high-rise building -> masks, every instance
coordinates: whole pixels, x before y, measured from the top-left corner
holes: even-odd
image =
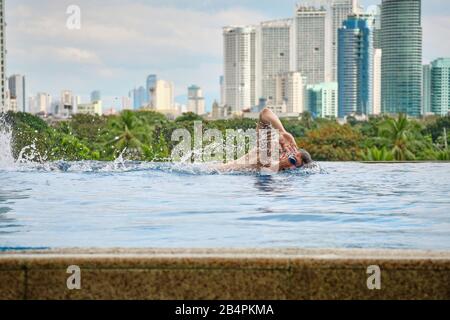
[[[372,114],[377,115],[381,114],[381,72],[382,54],[382,50],[380,49],[374,48],[373,61],[373,99]],[[375,38],[375,34],[374,32],[374,36]]]
[[[344,22],[343,27],[339,29],[338,36],[338,90],[339,94],[338,105],[338,115],[341,119],[348,115],[355,114],[361,114],[368,115],[373,112],[373,64],[374,60],[373,55],[373,19],[371,15],[352,15]]]
[[[91,103],[97,102],[102,100],[101,97],[101,92],[97,90],[96,90],[92,92],[90,97]]]
[[[7,102],[6,92],[7,88],[6,87],[6,58],[5,35],[5,25],[6,27],[5,18],[5,0],[0,0],[0,112],[8,111],[9,107],[9,98]]]
[[[220,102],[219,100],[220,105],[224,105],[225,95],[225,89],[224,80],[224,76],[220,76],[219,80],[220,88]]]
[[[245,109],[248,109],[257,104],[257,66],[256,43],[257,31],[255,27],[250,26],[244,27],[226,27],[223,29],[224,51],[224,104],[230,106],[233,112],[240,112]]]
[[[314,85],[309,85],[307,88],[307,108],[314,116],[321,117],[330,117],[337,118],[338,114],[338,82],[328,82]]]
[[[15,111],[11,109],[11,105],[10,92],[8,86],[8,81],[5,82],[7,89],[6,87],[5,93],[4,104],[2,105],[0,105],[0,113],[3,112],[9,111],[10,110]]]
[[[431,113],[432,109],[431,108],[431,65],[429,64],[425,64],[427,65],[423,65],[422,90],[422,114],[425,115]]]
[[[433,113],[444,116],[449,114],[450,110],[450,58],[439,58],[431,63],[431,109]]]
[[[146,102],[150,105],[150,108],[153,104],[153,100],[156,88],[157,76],[157,75],[152,74],[147,77],[146,84],[146,94],[147,98]]]
[[[121,102],[122,100],[122,110],[131,110],[132,108],[132,103],[131,99],[132,100],[130,96],[123,96]]]
[[[326,70],[326,22],[327,11],[324,6],[319,8],[311,6],[304,6],[302,5],[297,7],[296,11],[295,22],[295,70],[300,72],[306,78],[307,84],[315,84],[324,82]]]
[[[31,96],[29,97],[28,98],[28,109],[27,107],[28,112],[32,114],[36,114],[37,113],[36,108],[37,108],[37,104],[36,97],[35,96]]]
[[[201,88],[195,85],[193,85],[188,88],[188,97],[187,110],[188,112],[192,112],[196,114],[201,115],[205,114],[205,100]]]
[[[146,93],[146,89],[142,86],[141,86],[138,88],[133,90],[133,108],[136,110],[141,108],[147,105]]]
[[[354,13],[358,13],[359,9],[358,0],[333,0],[331,4],[331,24],[332,28],[331,41],[332,41],[331,46],[332,53],[331,62],[331,81],[337,81],[337,59],[338,37],[338,29],[341,28],[344,21],[347,20],[348,16]]]
[[[157,80],[156,85],[154,100],[153,108],[158,111],[166,112],[167,111],[173,111],[174,107],[174,88],[173,83],[168,81],[162,80]]]
[[[381,5],[375,5],[369,7],[367,12],[372,15],[373,15],[374,19],[374,31],[373,29],[374,37],[374,48],[377,49],[381,49]]]
[[[257,82],[261,81],[261,92],[257,94],[258,98],[263,98],[269,100],[274,99],[276,87],[275,76],[281,73],[285,73],[291,71],[291,48],[293,41],[293,19],[284,19],[286,20],[281,20],[262,22],[260,26],[260,34],[257,52],[260,56],[258,59],[259,63],[258,65],[261,70],[258,74],[262,77]]]
[[[381,14],[381,37],[382,59],[382,112],[391,114],[400,113],[404,113],[413,116],[420,116],[422,99],[421,96],[422,74],[422,38],[421,15],[421,0],[383,0]]]
[[[280,73],[274,77],[275,87],[275,94],[272,103],[268,102],[268,105],[284,106],[283,111],[287,113],[304,113],[304,93],[306,85],[303,78],[299,72],[286,72],[284,73]]]
[[[43,92],[41,92],[36,95],[35,102],[35,106],[34,113],[45,114],[47,114],[50,110],[52,99],[51,95]]]
[[[26,94],[25,77],[21,75],[12,75],[9,79],[9,84],[10,98],[16,100],[17,107],[17,111],[24,112],[28,111],[27,110],[26,105]]]
[[[9,110],[10,110],[14,112],[18,112],[19,111],[17,106],[17,102],[16,99],[11,98],[9,102]]]
[[[74,95],[72,91],[68,90],[63,90],[61,93],[61,97],[60,101],[59,106],[56,111],[57,114],[64,117],[68,117],[77,111],[77,108],[80,101],[79,97]]]

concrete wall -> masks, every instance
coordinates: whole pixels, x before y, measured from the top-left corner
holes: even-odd
[[[296,249],[262,250],[216,250],[77,250],[6,253],[0,254],[0,299],[201,299],[260,299],[264,300],[281,299],[450,299],[450,252],[354,250],[304,250]],[[378,265],[381,269],[381,290],[368,290],[367,285],[367,268],[371,265]],[[68,277],[67,268],[71,265],[78,265],[81,269],[81,290],[68,290],[66,283]]]

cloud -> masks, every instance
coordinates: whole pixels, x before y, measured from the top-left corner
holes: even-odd
[[[78,0],[77,4],[81,10],[81,30],[70,30],[66,28],[66,10],[71,1],[49,0],[35,1],[23,0],[18,4],[14,3],[8,6],[6,13],[8,25],[9,70],[14,69],[27,74],[29,94],[39,91],[59,92],[60,88],[49,87],[55,83],[54,78],[62,74],[67,75],[59,82],[61,86],[78,85],[73,90],[85,95],[95,87],[111,95],[125,95],[133,86],[144,84],[146,75],[152,73],[175,82],[177,95],[184,94],[188,85],[194,83],[201,85],[207,92],[218,93],[218,78],[221,73],[222,49],[222,26],[232,24],[241,24],[254,23],[266,19],[265,15],[257,11],[239,7],[221,9],[210,12],[198,9],[166,6],[162,4],[155,5],[150,1],[109,1],[107,6],[105,1],[95,0]],[[84,81],[77,81],[77,76]]]
[[[251,24],[270,19],[288,17],[293,14],[295,0],[281,0],[277,2],[270,0],[194,0],[190,1],[168,0],[13,0],[6,3],[7,37],[7,69],[9,73],[23,73],[27,75],[28,94],[45,91],[59,95],[61,89],[69,88],[81,95],[88,95],[91,90],[100,89],[104,95],[115,96],[126,95],[134,86],[143,85],[148,74],[155,73],[162,78],[173,81],[176,87],[176,95],[184,95],[188,85],[195,84],[202,86],[206,94],[217,99],[219,95],[218,77],[222,74],[222,27],[226,25]],[[428,61],[440,56],[450,56],[449,42],[445,41],[449,28],[450,0],[427,0],[423,2],[424,12],[424,60]],[[66,29],[67,7],[75,3],[81,8],[81,30],[70,30]],[[380,0],[364,0],[364,4],[377,4]]]
[[[450,42],[445,39],[448,39],[450,27],[450,16],[438,15],[428,16],[424,17],[423,22],[423,28],[424,34],[423,39],[424,53],[423,51],[424,62],[427,63],[439,57],[450,57]]]
[[[97,55],[93,52],[87,50],[83,50],[78,48],[68,47],[60,47],[62,48],[56,47],[58,48],[54,48],[54,55],[62,61],[75,63],[86,64],[92,64],[94,65],[101,64],[101,62]]]

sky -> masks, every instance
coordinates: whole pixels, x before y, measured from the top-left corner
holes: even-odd
[[[61,91],[67,89],[82,97],[82,102],[87,102],[91,91],[101,90],[105,108],[121,106],[121,96],[127,96],[131,89],[145,84],[146,75],[157,74],[160,79],[174,81],[176,102],[186,104],[187,87],[193,83],[203,88],[208,108],[220,95],[219,78],[222,73],[222,27],[228,25],[251,24],[266,20],[292,17],[297,1],[293,0],[76,0],[6,0],[6,20],[7,74],[22,74],[26,75],[27,97],[43,91],[59,97]],[[438,57],[450,57],[450,0],[423,0],[424,62],[428,63]],[[81,11],[81,24],[79,30],[70,30],[66,25],[69,15],[66,11],[70,5],[77,5]],[[360,0],[364,6],[379,4],[382,0]]]

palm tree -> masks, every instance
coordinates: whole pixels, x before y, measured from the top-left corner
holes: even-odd
[[[362,157],[364,161],[390,161],[394,160],[393,154],[388,150],[384,147],[381,149],[376,148],[378,147],[375,147],[367,149],[365,153],[362,153]]]
[[[112,134],[116,135],[113,139],[107,143],[115,146],[116,152],[122,152],[125,148],[130,152],[141,152],[143,147],[143,142],[148,134],[150,134],[151,130],[148,126],[137,118],[134,112],[128,110],[121,112],[120,116],[111,123]]]
[[[381,129],[381,135],[385,137],[391,141],[392,145],[392,149],[391,151],[396,161],[412,160],[416,157],[410,149],[413,138],[412,130],[412,126],[405,114],[399,114],[398,119],[388,119],[382,124]]]

